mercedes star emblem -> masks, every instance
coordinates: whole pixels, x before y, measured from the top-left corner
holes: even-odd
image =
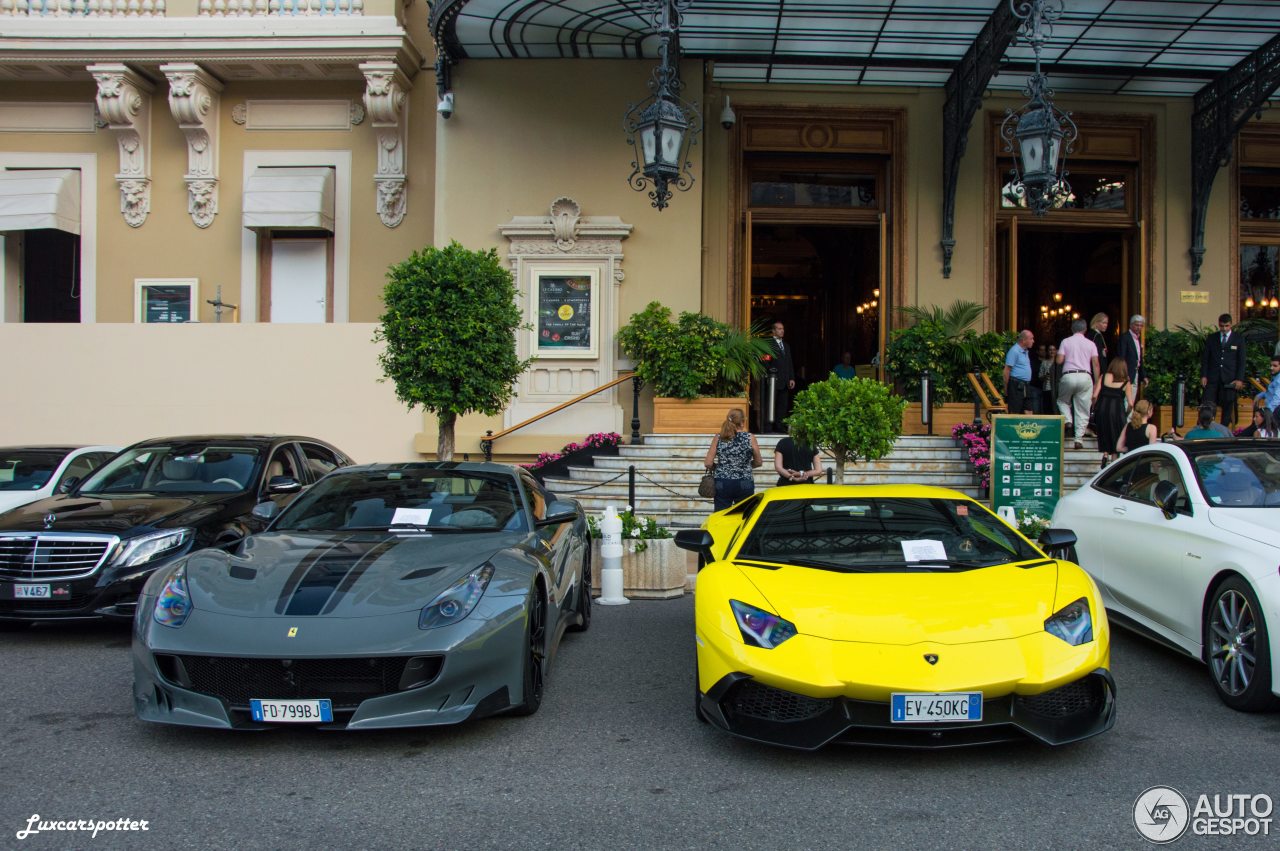
[[[55,513],[50,513],[44,516],[43,521],[46,529],[52,528],[52,527],[56,521],[57,517]]]

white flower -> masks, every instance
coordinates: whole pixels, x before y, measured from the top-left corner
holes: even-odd
[[[641,530],[637,528],[632,530],[632,537],[639,538],[641,534]]]

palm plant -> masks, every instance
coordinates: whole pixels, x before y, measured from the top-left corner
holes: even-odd
[[[987,307],[979,303],[958,299],[946,308],[936,305],[927,307],[916,305],[901,307],[900,312],[915,323],[929,325],[947,350],[948,361],[958,367],[960,372],[970,372],[983,365],[985,352],[981,339],[974,329],[975,324],[980,320]]]
[[[762,377],[765,370],[764,356],[769,355],[773,349],[766,338],[765,326],[757,321],[747,330],[731,327],[726,328],[722,337],[712,346],[716,359],[717,369],[713,379],[714,395],[722,397],[735,396],[742,392],[750,379]]]

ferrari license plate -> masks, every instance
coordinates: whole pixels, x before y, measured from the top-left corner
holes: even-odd
[[[925,723],[982,721],[982,693],[971,693],[894,693],[891,697],[891,722],[896,723]]]
[[[317,723],[332,722],[333,718],[332,714],[331,701],[327,699],[301,700],[283,700],[251,699],[250,706],[253,720],[263,722],[290,723]]]
[[[17,584],[13,586],[13,595],[14,599],[47,599],[51,598],[51,586],[48,584]]]

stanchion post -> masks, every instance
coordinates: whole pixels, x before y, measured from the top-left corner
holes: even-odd
[[[1176,379],[1173,396],[1172,426],[1174,431],[1184,426],[1185,422],[1186,389],[1187,379],[1185,374],[1179,373]]]
[[[927,428],[927,435],[933,435],[932,399],[933,395],[930,371],[926,368],[921,375],[921,421]]]
[[[632,378],[633,396],[633,409],[631,423],[631,445],[639,445],[641,442],[640,429],[641,427],[639,411],[641,390],[643,386],[643,380],[633,374]]]
[[[834,483],[834,468],[828,466],[826,469],[826,483],[830,485]]]
[[[768,433],[772,430],[775,419],[776,393],[777,376],[776,369],[770,368],[765,384],[766,397],[764,406],[765,422],[761,424],[761,433]]]
[[[636,511],[636,469],[635,465],[628,465],[628,505],[631,506],[632,511]]]

